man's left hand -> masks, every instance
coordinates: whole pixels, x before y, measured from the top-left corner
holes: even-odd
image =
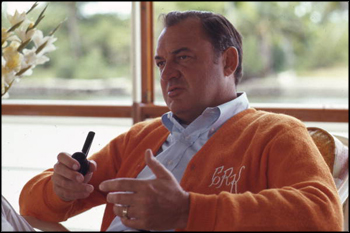
[[[151,150],[147,149],[145,155],[145,159],[146,163],[157,178],[154,179],[142,180],[131,178],[118,178],[104,181],[100,185],[100,191],[109,192],[107,196],[107,202],[114,204],[114,213],[121,218],[121,220],[124,225],[134,229],[153,230],[183,229],[186,228],[189,211],[189,193],[185,192],[181,187],[174,176],[159,162],[154,157]]]

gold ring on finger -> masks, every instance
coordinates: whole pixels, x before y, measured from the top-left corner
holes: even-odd
[[[128,219],[129,219],[128,212],[128,206],[124,206],[122,212],[122,217]]]

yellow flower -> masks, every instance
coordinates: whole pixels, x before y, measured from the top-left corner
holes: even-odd
[[[5,71],[19,71],[21,68],[21,62],[23,57],[24,56],[17,51],[17,50],[20,44],[18,42],[14,41],[13,40],[9,46],[3,49],[3,56],[6,62],[4,67]]]
[[[7,46],[7,41],[11,36],[13,33],[14,32],[8,32],[8,29],[4,28],[2,28],[2,32],[1,39],[2,48],[6,46]]]
[[[1,92],[4,93],[5,93],[6,89],[5,87],[7,83],[6,84],[5,77],[7,76],[3,75],[2,76],[1,81]],[[4,73],[3,66],[2,68],[2,72],[1,70],[2,74]]]
[[[9,88],[10,88],[12,84],[15,79],[15,74],[16,72],[12,70],[9,70],[6,66],[6,62],[4,58],[5,57],[2,57],[2,61],[1,80],[1,85],[2,97],[8,97],[8,93],[7,92]]]
[[[6,42],[7,38],[9,37],[10,33],[8,33],[6,28],[2,28],[2,36],[1,34],[2,42],[2,47],[6,46],[7,43]],[[5,42],[5,46],[4,44]]]
[[[27,14],[39,4],[36,3],[26,12],[19,13],[16,9],[14,15],[7,14],[11,27],[7,29],[2,27],[2,80],[1,91],[2,97],[6,97],[8,91],[16,79],[18,81],[24,75],[31,75],[34,68],[38,65],[41,65],[50,60],[44,54],[55,50],[57,48],[52,44],[57,40],[52,34],[59,28],[60,24],[47,36],[44,36],[42,32],[37,27],[40,22],[44,17],[44,13],[47,7],[43,9],[35,22],[33,22],[27,18]],[[33,40],[34,44],[29,50],[27,46],[31,46]]]

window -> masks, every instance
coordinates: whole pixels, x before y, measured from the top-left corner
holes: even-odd
[[[162,25],[158,18],[160,14],[175,10],[200,10],[213,11],[221,14],[228,18],[243,36],[243,67],[244,73],[242,81],[238,86],[238,91],[246,91],[251,103],[262,103],[311,105],[321,107],[348,107],[348,79],[349,75],[348,66],[348,2],[219,2],[215,2],[154,2],[154,47],[156,47],[158,37],[162,29]],[[159,75],[155,66],[155,98],[157,103],[164,104],[159,86]]]
[[[97,101],[123,105],[132,105],[131,48],[131,2],[39,2],[38,6],[27,16],[34,21],[47,4],[48,6],[44,14],[45,18],[39,23],[38,27],[46,36],[56,25],[65,20],[61,27],[53,34],[58,39],[54,44],[58,49],[48,54],[50,61],[34,68],[31,76],[25,76],[11,88],[9,100],[66,100]],[[4,19],[4,11],[13,15],[15,10],[27,11],[35,2],[2,2],[2,24],[8,23],[8,19]]]
[[[159,77],[152,61],[156,42],[161,29],[160,24],[157,19],[158,15],[173,10],[212,10],[225,15],[241,32],[244,38],[244,78],[238,87],[238,91],[245,91],[254,107],[293,115],[303,120],[347,122],[348,84],[348,34],[347,25],[348,4],[343,2],[315,2],[200,2],[133,2],[134,14],[102,14],[92,15],[89,11],[89,6],[97,10],[97,2],[55,3],[50,1],[50,4],[73,4],[80,11],[75,11],[82,21],[90,23],[81,28],[85,35],[93,34],[94,42],[98,42],[113,34],[108,23],[103,20],[104,29],[101,33],[104,37],[89,32],[87,28],[95,30],[96,22],[105,16],[113,21],[126,23],[129,16],[133,30],[130,34],[117,33],[117,37],[123,37],[127,41],[129,37],[134,44],[128,50],[135,50],[138,46],[136,38],[140,40],[141,48],[133,58],[128,61],[134,70],[130,72],[135,81],[132,85],[126,68],[113,68],[121,63],[113,63],[111,67],[103,67],[103,72],[118,76],[112,78],[107,74],[99,80],[89,80],[94,87],[85,91],[85,96],[78,92],[86,86],[79,83],[74,89],[76,98],[88,98],[89,101],[79,102],[69,109],[73,102],[55,102],[14,102],[10,100],[3,101],[2,109],[4,114],[68,116],[131,117],[137,122],[146,118],[158,116],[166,111],[159,86]],[[119,77],[122,70],[129,81],[122,82],[122,85],[130,86],[134,90],[133,97],[125,94],[127,88],[111,84],[125,79]],[[64,49],[60,49],[51,54],[62,53],[57,62],[71,65],[66,59],[70,51],[64,53]],[[102,43],[91,44],[86,56],[81,60],[87,60]],[[106,91],[100,91],[100,82],[105,82]],[[117,96],[117,88],[124,88],[121,96]],[[120,53],[124,58],[129,56],[130,51]],[[16,87],[26,86],[23,79]],[[98,64],[91,72],[92,73],[101,68]],[[103,104],[95,104],[97,100],[103,100]],[[35,77],[29,77],[26,81],[31,82]],[[86,77],[78,72],[76,77]],[[41,81],[51,78],[46,75]],[[110,84],[103,79],[113,80]],[[118,4],[130,4],[127,2],[118,2]],[[71,82],[85,82],[82,80],[75,80]],[[52,89],[49,96],[55,96]],[[68,72],[65,68],[58,72]],[[68,92],[64,97],[70,98]],[[135,22],[140,24],[139,29]],[[65,40],[60,38],[57,42]],[[129,103],[126,107],[123,103]]]

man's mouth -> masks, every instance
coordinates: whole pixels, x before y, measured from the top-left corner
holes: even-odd
[[[185,89],[180,87],[175,86],[173,87],[168,88],[168,97],[172,98],[175,97],[179,96]]]

